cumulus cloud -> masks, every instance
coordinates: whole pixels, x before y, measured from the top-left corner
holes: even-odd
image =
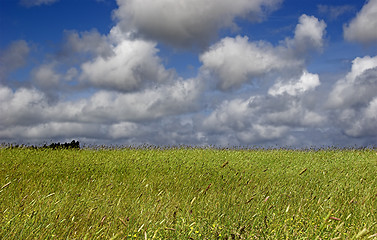
[[[250,42],[248,38],[239,36],[233,38],[227,37],[212,46],[204,53],[199,57],[203,64],[203,68],[208,70],[213,73],[219,79],[218,87],[222,90],[226,90],[239,87],[243,84],[249,82],[253,79],[260,77],[272,72],[300,72],[304,65],[306,55],[314,49],[318,50],[322,48],[326,24],[312,16],[303,15],[299,18],[299,22],[296,27],[294,38],[288,38],[283,41],[277,46],[272,46],[270,43],[262,41]]]
[[[313,50],[321,50],[323,46],[323,38],[325,34],[326,23],[322,20],[319,20],[315,17],[304,14],[299,17],[299,22],[296,26],[294,38],[286,40],[289,48],[294,49],[300,55],[305,54]]]
[[[375,124],[377,121],[376,110],[377,92],[377,56],[373,57],[365,56],[366,57],[354,59],[351,71],[343,78],[337,81],[329,95],[327,103],[330,109],[333,109],[333,116],[334,120],[343,130],[346,135],[354,137],[371,136],[377,136],[377,125]]]
[[[163,146],[164,145],[179,145],[183,144],[187,145],[191,145],[205,144],[203,137],[200,133],[195,132],[192,124],[185,122],[185,117],[167,117],[146,123],[140,122],[137,123],[124,121],[111,124],[70,122],[51,122],[38,124],[31,126],[13,126],[10,128],[0,129],[0,136],[2,140],[10,139],[25,143],[35,142],[40,144],[46,141],[71,141],[73,138],[80,141],[83,144],[93,143],[94,144],[118,144],[127,145],[152,144]]]
[[[175,116],[165,117],[154,121],[147,124],[139,123],[122,122],[118,124],[110,125],[108,133],[113,139],[123,139],[127,144],[132,145],[138,142],[149,144],[154,144],[162,146],[167,145],[192,145],[205,144],[204,137],[200,133],[196,132],[192,119],[193,115],[183,115],[179,116]]]
[[[27,7],[31,7],[43,5],[45,4],[48,5],[58,2],[60,0],[20,0],[20,4],[23,6]]]
[[[322,115],[318,99],[312,100],[310,95],[320,84],[319,75],[310,73],[305,69],[306,59],[313,50],[321,50],[323,46],[323,40],[325,32],[326,24],[312,16],[302,15],[296,27],[293,38],[286,38],[276,46],[264,41],[256,41],[252,42],[246,37],[225,38],[210,47],[208,51],[201,55],[200,59],[203,63],[202,69],[207,70],[218,80],[218,87],[222,90],[238,88],[243,84],[258,78],[270,75],[269,78],[274,79],[275,83],[268,89],[267,94],[260,93],[250,96],[225,100],[214,108],[212,112],[199,123],[201,131],[207,134],[208,141],[212,141],[213,135],[220,139],[220,142],[228,140],[242,145],[249,144],[271,143],[300,144],[295,136],[297,131],[310,131],[321,127],[328,119]]]
[[[337,108],[346,107],[346,108],[359,106],[368,104],[372,98],[376,96],[377,90],[377,56],[374,57],[366,56],[362,58],[357,58],[353,60],[352,68],[350,72],[344,78],[337,81],[329,96],[328,105],[331,107]]]
[[[268,91],[269,94],[273,96],[281,95],[285,93],[286,93],[290,95],[295,96],[306,91],[313,89],[320,85],[319,76],[316,74],[312,74],[308,72],[305,70],[302,74],[298,81],[296,79],[292,79],[287,82],[289,83],[284,83],[283,81],[279,81],[272,86]]]
[[[172,85],[163,85],[159,87],[133,93],[124,94],[105,91],[101,91],[93,95],[89,100],[84,102],[78,110],[83,113],[80,117],[85,121],[146,121],[166,116],[180,114],[187,112],[194,111],[197,107],[198,101],[202,88],[196,79],[191,79],[187,80],[181,80],[176,82]],[[72,117],[75,118],[74,114]]]
[[[34,125],[28,126],[16,125],[9,128],[0,130],[0,135],[3,138],[16,139],[21,142],[25,141],[25,139],[30,140],[41,143],[41,141],[51,140],[56,139],[68,139],[68,141],[71,141],[72,136],[83,138],[96,138],[100,137],[105,141],[107,137],[101,129],[101,125],[97,124],[93,124],[72,122],[54,122],[50,121],[45,123],[38,123]]]
[[[31,89],[21,88],[14,91],[7,87],[0,85],[0,112],[2,113],[0,119],[0,129],[9,128],[7,127],[20,125],[23,126],[29,126],[37,123],[46,121],[45,116],[45,111],[47,106],[47,101],[46,97],[42,93],[35,89]]]
[[[26,41],[22,40],[17,40],[19,41],[14,41],[5,49],[0,51],[0,83],[5,81],[6,76],[11,72],[25,65],[26,61],[27,58],[30,52],[30,49]]]
[[[153,82],[157,83],[169,80],[174,75],[173,72],[166,70],[160,62],[160,58],[156,55],[158,50],[155,48],[156,44],[148,41],[138,39],[136,40],[124,40],[113,47],[114,54],[108,57],[99,56],[92,61],[86,62],[81,65],[82,73],[80,77],[81,80],[89,82],[92,86],[121,91],[132,91],[140,89],[145,84],[149,82]]]
[[[245,18],[252,20],[261,20],[265,14],[277,8],[281,0],[237,0],[233,1],[223,0],[189,0],[185,1],[165,0],[158,1],[150,0],[117,0],[119,7],[114,14],[124,32],[133,32],[138,35],[170,44],[177,47],[206,46],[211,39],[216,35],[217,31],[223,28],[235,27],[234,19],[238,17]]]
[[[247,37],[238,36],[235,38],[226,37],[214,45],[206,52],[200,56],[200,60],[203,62],[203,66],[216,74],[220,81],[218,87],[223,90],[241,86],[244,83],[253,78],[261,76],[275,70],[278,70],[295,67],[302,64],[300,60],[290,57],[290,53],[284,48],[279,47],[275,48],[270,44],[262,41],[258,42],[249,42]],[[287,57],[283,60],[283,56]]]
[[[71,30],[69,31],[65,30],[64,33],[63,41],[52,61],[38,66],[32,72],[32,79],[40,89],[47,90],[58,86],[67,87],[67,81],[70,81],[69,86],[76,86],[77,89],[90,88],[94,88],[118,91],[123,92],[132,92],[151,87],[163,83],[174,81],[176,74],[173,69],[165,69],[161,59],[158,54],[157,42],[154,42],[140,38],[134,38],[130,33],[122,32],[118,26],[114,26],[107,35],[103,35],[94,29],[90,31],[79,32]]]
[[[377,128],[376,124],[377,120],[377,97],[374,97],[368,104],[365,108],[357,109],[346,109],[341,112],[339,116],[339,119],[342,124],[344,128],[344,133],[349,136],[354,137],[377,137]]]
[[[125,121],[121,122],[110,125],[109,126],[107,131],[110,138],[117,139],[128,138],[132,137],[141,136],[142,134],[140,127],[138,124],[131,122],[123,122]]]
[[[353,20],[348,24],[344,25],[343,29],[344,31],[344,38],[349,41],[356,42],[364,44],[370,44],[377,43],[377,0],[368,0],[361,10]]]
[[[120,138],[124,133],[117,135],[114,128],[118,127],[129,130],[136,126],[132,123],[146,122],[164,117],[173,116],[197,111],[202,89],[200,82],[196,79],[191,79],[185,80],[181,79],[170,85],[162,85],[156,89],[155,88],[149,89],[135,93],[117,93],[106,91],[101,91],[97,92],[88,98],[84,98],[73,101],[62,101],[50,103],[44,93],[36,89],[29,89],[23,88],[15,91],[7,87],[0,85],[0,110],[2,114],[0,118],[0,135],[2,138],[11,137],[13,132],[15,136],[28,138],[37,136],[36,132],[40,132],[40,138],[48,137],[48,134],[55,137],[58,132],[64,130],[64,136],[78,136],[89,137],[94,135],[87,134],[100,125],[106,133],[105,138],[109,137]],[[98,129],[96,137],[102,138]],[[72,129],[68,130],[71,125]]]
[[[292,140],[290,132],[298,128],[314,128],[322,125],[327,119],[319,114],[321,113],[309,109],[305,104],[301,97],[286,95],[270,96],[272,95],[256,95],[248,98],[238,98],[230,100],[226,100],[219,105],[209,116],[204,119],[202,125],[203,131],[212,134],[218,134],[225,135],[236,140],[239,144],[253,144],[286,140],[288,139]]]
[[[212,111],[208,116],[204,117],[201,123],[201,131],[207,134],[207,139],[217,138],[225,143],[229,141],[243,145],[267,143],[288,144],[299,145],[304,143],[319,144],[320,136],[328,136],[329,140],[325,144],[343,144],[349,141],[349,137],[356,138],[355,142],[362,144],[370,144],[377,135],[377,108],[377,57],[366,56],[354,59],[350,72],[343,78],[338,80],[330,91],[324,93],[316,91],[320,84],[319,75],[303,71],[300,77],[288,79],[279,77],[273,86],[269,88],[268,95],[259,94],[248,97],[225,100]],[[319,137],[316,141],[311,138],[305,139],[308,134]],[[322,99],[321,94],[328,96],[328,100]]]

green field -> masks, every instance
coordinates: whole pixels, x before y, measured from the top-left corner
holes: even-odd
[[[0,151],[0,239],[377,239],[377,154],[375,149],[311,150],[255,150],[183,148],[177,149],[97,149],[65,150],[14,148],[2,147]]]

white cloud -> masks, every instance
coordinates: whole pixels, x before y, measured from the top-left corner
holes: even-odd
[[[30,141],[40,144],[48,140],[58,141],[62,141],[62,139],[68,139],[66,141],[71,141],[74,137],[76,140],[85,138],[88,139],[101,139],[101,141],[105,141],[110,138],[108,131],[109,127],[105,125],[88,123],[70,122],[58,122],[50,121],[45,123],[37,123],[33,125],[29,126],[16,125],[9,128],[4,129],[0,129],[0,137],[3,139],[16,139],[20,142],[26,142],[30,144],[29,140]]]
[[[231,130],[242,131],[246,129],[250,123],[245,120],[257,110],[248,107],[253,102],[254,98],[252,97],[248,99],[241,99],[237,98],[230,101],[226,100],[221,103],[209,116],[204,119],[202,124],[206,132],[227,132]]]
[[[11,126],[24,125],[31,125],[36,123],[45,121],[45,112],[47,104],[47,101],[44,95],[40,92],[34,89],[21,88],[15,91],[14,91],[7,87],[0,85],[0,112],[2,113],[0,119],[0,129],[6,128]]]
[[[114,46],[113,49],[114,54],[108,57],[99,56],[93,60],[82,64],[82,73],[80,79],[87,82],[96,87],[121,91],[131,91],[138,90],[146,84],[152,82],[157,83],[170,80],[173,76],[173,72],[166,70],[160,62],[160,58],[156,55],[158,51],[155,47],[156,44],[148,41],[140,40],[123,40],[122,42]]]
[[[255,144],[265,142],[283,141],[291,138],[290,132],[294,131],[299,128],[315,128],[321,126],[327,119],[315,110],[310,110],[300,98],[296,96],[284,95],[273,96],[263,95],[257,95],[246,98],[238,98],[231,100],[225,100],[202,121],[202,131],[206,132],[210,135],[218,134],[224,136],[235,139],[241,144]],[[315,106],[310,107],[315,108]]]
[[[377,56],[374,57],[366,56],[361,58],[359,57],[355,58],[352,63],[352,68],[350,73],[348,73],[346,77],[348,82],[353,82],[357,81],[357,77],[359,76],[367,70],[377,67]]]
[[[273,140],[281,138],[288,132],[288,128],[284,126],[279,126],[263,125],[255,124],[249,129],[245,129],[247,130],[238,133],[237,136],[239,138],[240,142],[248,144],[252,143],[253,144],[262,142],[270,140]]]
[[[376,97],[370,101],[367,107],[360,109],[360,111],[354,110],[352,116],[349,116],[349,119],[342,119],[346,121],[342,123],[346,125],[345,130],[345,134],[354,137],[364,137],[368,136],[375,137],[377,136],[377,97]],[[342,112],[345,113],[346,111]]]
[[[14,91],[7,87],[1,86],[0,109],[3,114],[0,119],[0,128],[21,124],[33,125],[37,122],[67,122],[90,123],[103,123],[107,124],[125,121],[147,121],[163,117],[176,115],[197,110],[202,89],[197,79],[182,80],[182,78],[171,85],[161,85],[160,87],[148,89],[134,93],[120,93],[105,91],[101,91],[97,92],[90,97],[72,101],[62,101],[49,103],[44,93],[34,89],[26,89],[24,88]]]
[[[357,42],[365,44],[377,43],[377,0],[368,0],[361,10],[353,20],[348,24],[343,26],[344,34],[344,38],[349,41]]]
[[[1,51],[0,52],[0,83],[5,81],[6,76],[11,72],[21,67],[26,63],[26,59],[30,53],[30,49],[26,41],[22,40],[18,40],[20,41],[14,41],[5,49]]]
[[[367,106],[359,108],[345,108],[340,110],[336,112],[336,122],[341,128],[345,135],[357,138],[366,137],[377,137],[377,128],[376,124],[377,120],[377,96],[369,102]]]
[[[108,133],[109,137],[116,139],[126,138],[138,136],[142,135],[140,130],[140,126],[138,124],[130,122],[118,122],[120,123],[113,124],[109,126]]]
[[[173,132],[186,132],[181,129],[170,129],[172,123],[164,128],[155,139],[150,134],[160,127],[157,123],[163,119],[167,119],[197,111],[200,104],[199,100],[201,96],[202,89],[201,84],[197,79],[179,79],[174,83],[160,86],[133,93],[124,93],[104,91],[98,91],[89,97],[68,101],[49,102],[45,94],[35,89],[22,88],[15,91],[7,87],[0,85],[0,139],[15,139],[25,141],[33,141],[37,142],[42,140],[62,138],[88,138],[103,141],[120,139],[135,138],[148,142],[148,139],[155,143],[164,138],[170,132],[175,139],[182,139],[182,136]],[[187,126],[188,120],[178,126]]]
[[[103,91],[101,91],[93,95],[82,107],[82,114],[81,118],[86,121],[142,121],[154,119],[166,116],[179,114],[192,111],[196,109],[202,89],[196,79],[190,79],[188,80],[179,80],[171,85],[165,85],[155,88],[147,89],[143,91],[128,94]]]
[[[368,103],[376,94],[377,90],[377,56],[374,57],[366,56],[362,58],[355,58],[352,63],[352,70],[347,74],[345,78],[338,80],[329,95],[328,104],[331,107],[337,108],[346,107],[354,107],[360,105],[364,105]]]
[[[119,24],[124,32],[134,32],[139,35],[155,40],[157,40],[180,47],[202,46],[206,46],[211,39],[217,34],[217,31],[223,28],[235,27],[233,20],[237,17],[246,18],[252,20],[261,20],[265,14],[277,8],[281,0],[236,0],[232,1],[224,0],[187,0],[183,1],[169,0],[118,0],[119,9],[114,12],[114,16],[119,20]]]
[[[274,126],[281,126],[290,127],[291,129],[304,128],[309,128],[320,127],[327,120],[327,116],[322,116],[320,111],[314,111],[309,109],[301,100],[292,98],[276,98],[267,103],[270,105],[274,103],[278,105],[277,101],[288,101],[284,104],[281,104],[280,108],[277,108],[271,111],[267,111],[262,116],[265,123],[268,123]]]
[[[219,82],[218,87],[222,90],[226,90],[239,87],[243,84],[260,77],[276,78],[275,84],[268,89],[268,94],[264,95],[261,91],[256,95],[244,98],[239,97],[231,100],[224,100],[221,104],[216,106],[210,114],[201,121],[201,131],[207,134],[208,140],[215,136],[221,139],[227,138],[242,145],[246,144],[271,143],[298,143],[294,135],[300,128],[307,131],[316,129],[328,121],[327,117],[322,115],[319,102],[307,98],[308,93],[312,92],[320,85],[319,76],[308,72],[305,68],[306,59],[313,50],[321,50],[323,46],[323,40],[325,32],[326,24],[312,16],[302,15],[296,27],[293,38],[287,38],[276,47],[264,41],[250,42],[247,37],[225,38],[215,44],[206,52],[201,55],[200,59],[203,63],[202,70],[209,70]]]
[[[247,37],[242,37],[238,36],[235,38],[226,37],[214,45],[206,52],[199,57],[203,64],[204,67],[211,70],[218,76],[220,81],[219,85],[219,89],[226,90],[234,87],[238,87],[253,78],[261,76],[275,70],[278,70],[295,67],[302,64],[301,60],[292,59],[286,49],[280,47],[274,48],[271,44],[264,42],[249,42]],[[284,60],[282,59],[283,55],[287,56]]]
[[[335,122],[343,131],[348,136],[356,137],[377,136],[377,115],[376,117],[377,109],[377,56],[373,57],[366,56],[362,58],[356,58],[353,62],[352,69],[344,78],[337,81],[329,95],[327,105],[333,110],[332,114]]]
[[[243,84],[251,81],[256,78],[264,76],[270,73],[286,73],[301,72],[305,63],[305,59],[312,50],[320,50],[323,45],[323,40],[326,24],[313,16],[302,15],[300,18],[295,30],[295,34],[293,39],[288,38],[275,47],[265,41],[250,42],[247,37],[242,37],[238,36],[234,38],[227,37],[210,47],[209,50],[201,55],[200,59],[203,63],[203,68],[208,70],[213,73],[218,80],[218,87],[222,90],[226,90],[234,88],[238,88]]]
[[[20,3],[22,6],[29,7],[44,5],[44,4],[49,5],[57,2],[60,0],[20,0]]]
[[[323,40],[325,33],[326,24],[323,20],[319,21],[316,17],[303,14],[299,19],[299,22],[296,27],[295,32],[294,39],[288,39],[287,41],[288,47],[293,49],[298,52],[299,55],[305,54],[309,51],[314,50],[321,50],[323,46]]]
[[[273,96],[281,95],[285,93],[294,96],[301,94],[309,90],[312,90],[321,84],[320,83],[319,78],[317,74],[312,74],[308,72],[305,70],[302,74],[298,81],[296,79],[292,79],[287,82],[289,83],[284,83],[283,81],[279,81],[272,86],[268,91],[268,95],[269,94]]]

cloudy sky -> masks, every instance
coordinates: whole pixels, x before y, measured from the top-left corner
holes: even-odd
[[[289,147],[332,146],[375,146],[377,142],[377,0],[189,0],[0,0],[0,142],[39,144],[76,139],[85,144],[132,145],[147,144],[162,145],[271,146]]]

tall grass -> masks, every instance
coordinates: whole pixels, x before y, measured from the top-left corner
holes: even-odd
[[[13,148],[1,148],[0,156],[0,239],[230,239],[369,239],[377,238],[377,155],[375,150],[315,150],[305,151],[283,150],[244,150],[183,148],[179,149],[106,149],[63,150]]]

